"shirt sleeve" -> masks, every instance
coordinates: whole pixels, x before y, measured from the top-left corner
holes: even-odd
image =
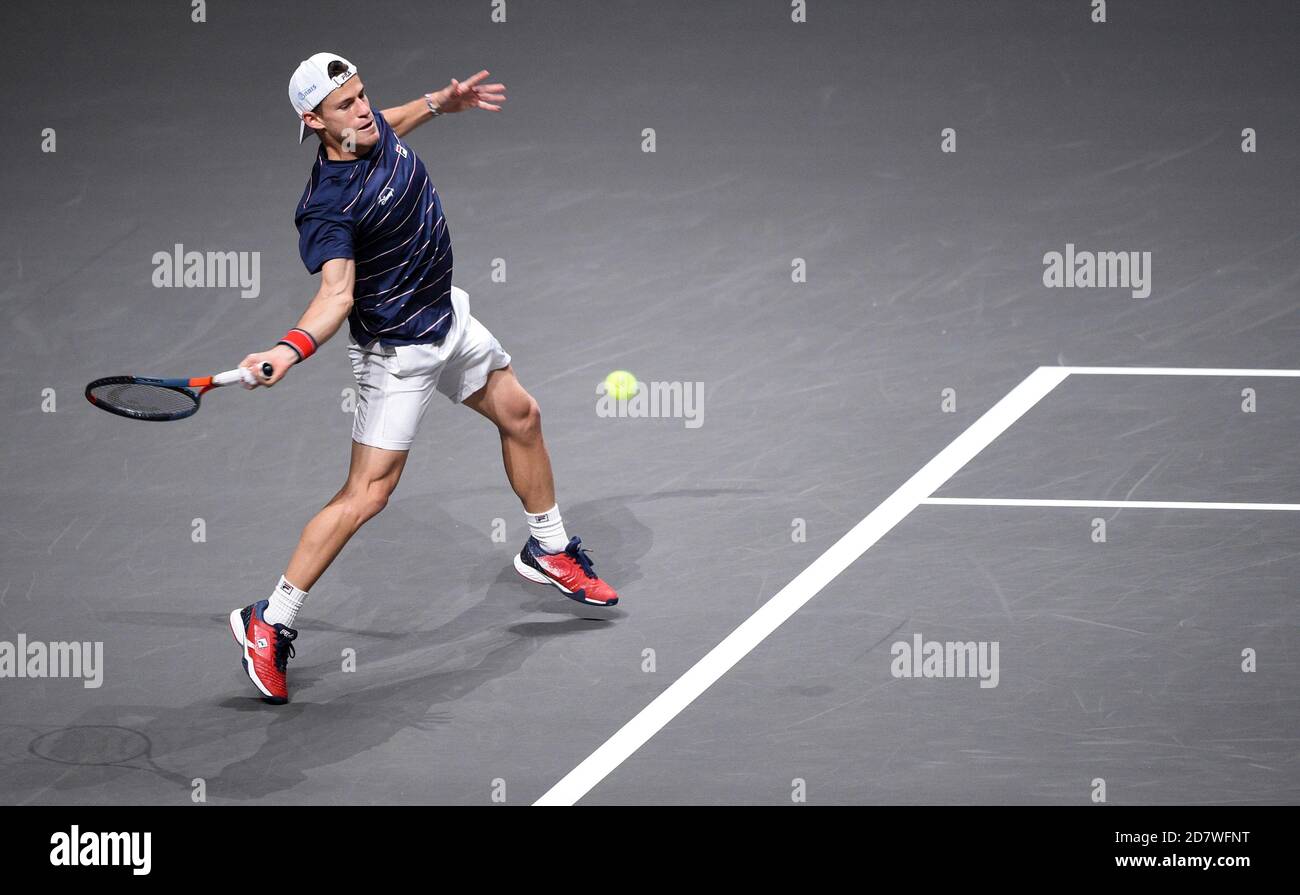
[[[337,258],[354,259],[352,227],[348,221],[328,215],[318,213],[306,216],[299,222],[300,244],[300,255],[309,273],[314,274],[319,272],[326,261]]]

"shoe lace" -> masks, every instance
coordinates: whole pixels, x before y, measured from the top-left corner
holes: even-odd
[[[580,548],[581,541],[579,537],[574,536],[566,548],[565,553],[572,557],[578,562],[584,573],[589,578],[597,578],[586,548]]]
[[[286,671],[288,659],[296,656],[292,640],[297,636],[297,630],[285,627],[281,629],[277,635],[274,653],[274,663],[277,670],[282,673]]]

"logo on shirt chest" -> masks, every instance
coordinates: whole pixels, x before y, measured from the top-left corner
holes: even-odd
[[[409,153],[405,146],[399,142],[396,142],[394,146],[395,151],[403,158],[408,158]]]
[[[377,200],[379,205],[382,206],[386,205],[388,201],[392,198],[394,192],[392,188],[385,187],[379,195]]]

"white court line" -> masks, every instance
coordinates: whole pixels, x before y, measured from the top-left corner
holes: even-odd
[[[1300,511],[1300,504],[1270,503],[1189,502],[1169,501],[1119,500],[1077,500],[994,498],[953,498],[932,497],[922,500],[921,504],[932,505],[997,506],[1032,507],[1086,507],[1109,508],[1228,510],[1276,511]]]
[[[570,805],[580,799],[837,576],[879,540],[961,468],[1068,376],[1069,370],[1063,367],[1039,367],[1020,383],[811,564],[538,800],[535,805]]]
[[[1193,368],[1121,367],[1075,367],[1066,366],[1058,368],[1070,374],[1097,375],[1163,375],[1170,376],[1273,377],[1300,377],[1300,370],[1280,369]]]

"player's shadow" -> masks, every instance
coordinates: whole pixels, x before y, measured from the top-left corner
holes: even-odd
[[[269,707],[252,694],[231,643],[231,671],[213,678],[220,693],[174,708],[145,705],[104,706],[84,713],[72,726],[121,724],[124,718],[149,719],[129,726],[151,744],[152,773],[174,788],[203,777],[209,799],[262,800],[303,783],[311,771],[347,760],[382,745],[404,730],[434,731],[454,721],[454,703],[486,684],[514,673],[551,638],[577,636],[615,624],[628,610],[587,606],[518,576],[510,564],[517,546],[485,545],[481,533],[437,508],[431,537],[427,511],[419,521],[403,512],[400,500],[385,510],[386,526],[363,529],[337,567],[342,582],[360,592],[361,599],[329,607],[330,620],[304,620],[298,646],[302,659],[290,664],[291,704]],[[630,504],[669,497],[709,497],[722,491],[686,491],[604,499],[566,508],[566,519],[580,520],[591,534],[597,571],[627,595],[642,578],[639,563],[653,545],[653,532],[637,520]],[[168,627],[201,626],[228,640],[224,616],[165,613],[111,613],[113,620]],[[89,765],[80,774],[65,773],[77,757],[65,754],[61,773],[51,773],[44,787],[57,793],[105,783],[103,774],[151,772]],[[414,558],[430,571],[431,584],[414,588],[393,570],[410,568]],[[356,649],[356,671],[344,672],[337,657],[346,647]],[[521,613],[553,616],[555,620],[521,619]],[[149,801],[159,801],[156,786],[148,785]],[[447,618],[448,605],[462,607]]]
[[[29,755],[51,761],[45,788],[58,794],[103,785],[125,774],[156,777],[172,788],[187,788],[194,778],[204,778],[208,799],[258,800],[303,783],[311,770],[341,762],[380,745],[405,729],[431,731],[454,720],[449,706],[484,684],[514,672],[551,637],[570,636],[608,623],[573,617],[514,630],[509,621],[518,618],[518,575],[500,569],[481,600],[432,629],[413,628],[401,633],[303,630],[312,637],[311,653],[338,656],[342,644],[358,645],[357,633],[382,637],[359,647],[356,672],[343,673],[337,660],[289,666],[294,701],[284,706],[268,706],[255,696],[241,670],[217,676],[228,693],[175,708],[140,705],[103,706],[86,712],[66,729],[57,763],[38,748],[29,748]],[[118,720],[124,717],[148,718],[129,727],[149,746],[154,764],[137,767],[103,760],[105,745],[72,733],[88,728],[126,727]],[[157,784],[140,781],[149,801],[159,801]],[[86,741],[85,755],[78,755],[74,743]],[[215,621],[203,621],[222,634]],[[189,795],[177,789],[176,801]]]

